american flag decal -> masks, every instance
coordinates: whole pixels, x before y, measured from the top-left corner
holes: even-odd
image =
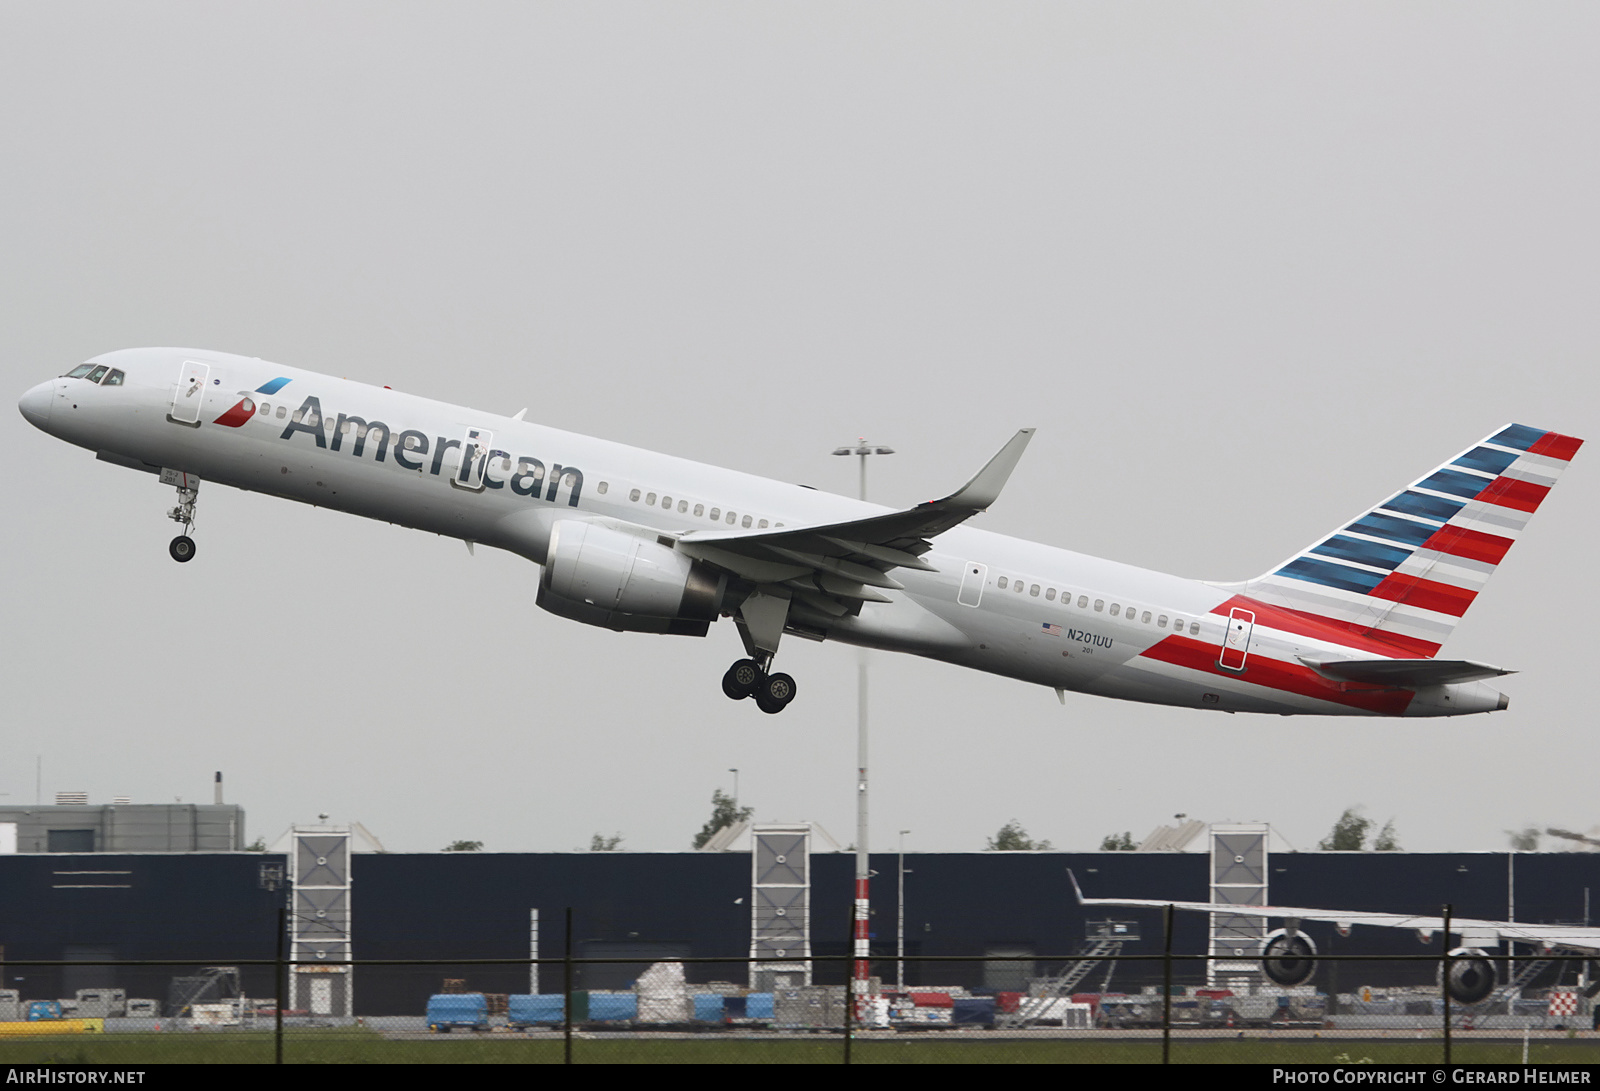
[[[1044,635],[1048,635],[1059,636],[1063,635],[1063,628],[1058,624],[1048,622],[1044,622],[1042,625]]]

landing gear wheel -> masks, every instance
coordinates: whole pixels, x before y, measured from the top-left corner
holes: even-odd
[[[186,535],[181,535],[174,538],[169,545],[169,553],[174,560],[181,563],[186,563],[194,557],[196,550],[196,546],[193,540]]]
[[[724,675],[722,681],[723,692],[731,699],[741,700],[752,695],[763,678],[763,673],[754,660],[742,659],[733,664]]]
[[[774,714],[781,712],[793,699],[797,690],[792,676],[782,673],[766,676],[757,690],[755,694],[758,707],[765,713]]]

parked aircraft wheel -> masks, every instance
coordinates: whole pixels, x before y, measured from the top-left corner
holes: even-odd
[[[739,700],[749,697],[756,691],[764,676],[758,664],[749,659],[741,659],[733,664],[725,674],[722,681],[722,687],[725,695],[734,700]]]
[[[768,676],[756,691],[757,704],[765,713],[774,714],[782,711],[795,696],[796,688],[793,678],[785,673],[779,673]]]
[[[186,563],[194,557],[196,550],[195,542],[187,535],[180,535],[172,540],[169,546],[169,553],[174,560],[181,563]]]

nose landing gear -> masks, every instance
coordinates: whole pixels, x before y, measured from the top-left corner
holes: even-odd
[[[753,659],[742,659],[735,662],[724,675],[722,682],[723,691],[730,699],[739,700],[753,696],[762,711],[769,714],[781,712],[795,697],[796,685],[792,677],[784,673],[768,674],[764,665]]]
[[[184,525],[184,533],[174,538],[169,545],[169,553],[176,562],[186,563],[194,557],[197,548],[190,534],[194,526],[199,482],[198,477],[165,469],[162,473],[162,483],[174,485],[178,493],[178,505],[168,512],[169,518]]]

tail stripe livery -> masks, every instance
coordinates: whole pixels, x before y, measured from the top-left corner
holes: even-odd
[[[1512,423],[1273,570],[1240,588],[1243,599],[1279,606],[1390,645],[1395,655],[1433,657],[1473,601],[1582,443],[1580,439]]]

